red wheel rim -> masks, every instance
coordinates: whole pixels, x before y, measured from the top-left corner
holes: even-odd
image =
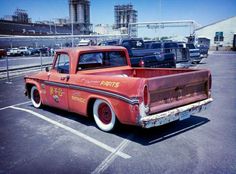
[[[112,117],[112,113],[110,107],[105,103],[101,103],[98,108],[98,113],[99,119],[103,122],[101,123],[108,124],[111,122]]]
[[[35,102],[35,103],[39,104],[40,102],[40,96],[38,90],[34,90],[33,93],[33,98]]]

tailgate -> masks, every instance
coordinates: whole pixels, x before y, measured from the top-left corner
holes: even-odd
[[[148,88],[150,96],[149,102],[149,106],[150,110],[149,114],[158,113],[158,112],[167,110],[188,104],[208,98],[209,83],[209,79],[210,73],[206,70],[198,70],[196,71],[176,74],[158,77],[150,78],[148,80]]]

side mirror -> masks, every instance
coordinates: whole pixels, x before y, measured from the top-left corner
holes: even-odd
[[[45,71],[48,72],[49,72],[49,67],[45,67]]]

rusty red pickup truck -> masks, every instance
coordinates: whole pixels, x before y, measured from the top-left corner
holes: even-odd
[[[211,97],[211,74],[208,70],[192,69],[175,69],[167,68],[163,69],[139,68],[132,68],[127,50],[123,47],[117,46],[102,47],[92,46],[89,47],[71,48],[58,50],[55,55],[53,63],[51,68],[33,75],[25,77],[25,94],[31,99],[33,106],[37,108],[46,105],[77,113],[84,116],[93,116],[97,126],[102,130],[108,132],[114,129],[118,122],[125,124],[141,126],[147,128],[158,126],[178,120],[182,120],[188,118],[193,114],[199,112],[207,107],[213,100]]]

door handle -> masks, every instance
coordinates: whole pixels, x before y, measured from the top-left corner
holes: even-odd
[[[64,80],[68,81],[70,77],[69,75],[65,75],[67,76],[63,76],[59,79]]]

